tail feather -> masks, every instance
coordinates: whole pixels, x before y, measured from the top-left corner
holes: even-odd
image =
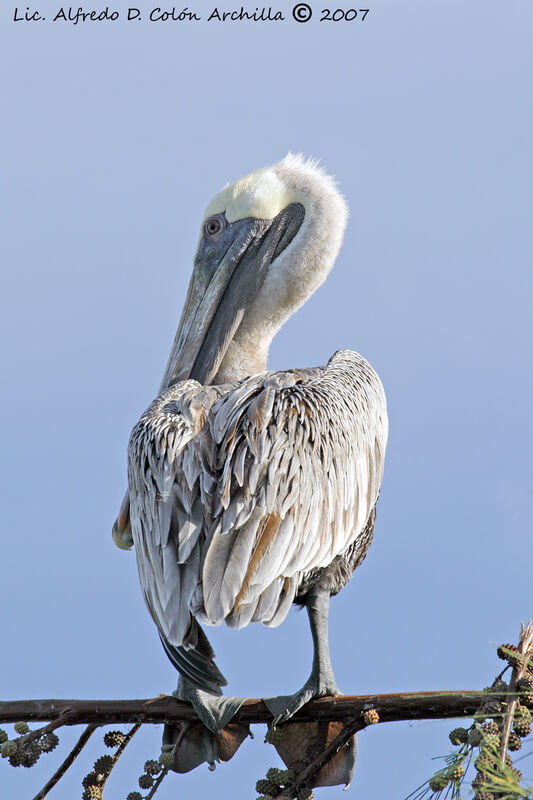
[[[205,691],[218,695],[222,694],[221,687],[227,685],[227,681],[214,662],[214,652],[205,634],[194,618],[183,644],[178,646],[173,645],[160,635],[164,650],[174,667],[196,687]]]

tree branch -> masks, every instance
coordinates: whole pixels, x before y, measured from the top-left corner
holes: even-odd
[[[59,716],[46,725],[38,729],[33,730],[19,737],[18,742],[20,746],[24,746],[30,742],[40,738],[46,734],[52,732],[58,728],[68,724],[70,719],[70,708],[65,708]]]
[[[54,721],[66,714],[59,724],[72,725],[87,724],[102,725],[132,723],[173,723],[198,720],[193,707],[171,696],[162,696],[158,698],[130,700],[61,700],[57,699],[0,701],[0,723],[9,723],[19,721]],[[317,720],[334,721],[351,721],[372,707],[379,712],[380,722],[422,719],[441,719],[472,716],[486,698],[480,691],[436,691],[428,692],[354,696],[342,696],[316,699],[306,705],[291,718],[296,722]],[[232,721],[251,724],[272,722],[272,715],[263,701],[258,699],[247,699]]]
[[[134,736],[143,725],[140,723],[136,723],[124,737],[122,742],[113,756],[113,764],[109,772],[105,776],[100,785],[102,792],[111,774],[119,759]]]
[[[86,727],[75,746],[61,765],[39,793],[34,798],[34,800],[43,800],[51,790],[60,780],[84,748],[92,734],[98,726],[91,724]]]
[[[533,627],[531,621],[525,627],[522,623],[522,628],[519,643],[519,649],[524,658],[513,667],[511,678],[509,684],[509,697],[501,739],[501,763],[504,764],[515,711],[518,702],[517,687],[517,681],[526,674],[527,670],[528,656],[530,652],[533,638]]]

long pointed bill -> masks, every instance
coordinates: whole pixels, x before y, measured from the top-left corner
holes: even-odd
[[[160,389],[190,377],[204,384],[210,383],[216,375],[225,353],[239,326],[247,309],[258,294],[270,265],[290,243],[298,231],[304,219],[304,207],[295,202],[283,210],[272,220],[245,219],[228,225],[228,234],[222,243],[225,253],[214,269],[212,263],[214,251],[201,243],[181,319]]]

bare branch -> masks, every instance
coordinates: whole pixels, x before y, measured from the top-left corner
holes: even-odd
[[[58,720],[68,711],[58,725],[92,724],[97,725],[136,723],[172,723],[196,721],[197,717],[192,706],[171,696],[161,696],[156,698],[129,700],[21,700],[0,702],[0,723],[8,723],[21,720],[30,721]],[[352,720],[371,708],[379,712],[380,722],[421,719],[441,719],[472,716],[486,698],[480,691],[435,691],[428,692],[354,696],[341,696],[317,699],[310,702],[297,712],[292,719],[296,722],[319,720],[330,721],[338,720],[343,721]],[[270,723],[273,716],[261,699],[247,699],[234,718],[234,722],[249,723]],[[495,693],[494,699],[499,699]]]
[[[24,746],[30,742],[40,738],[46,734],[52,732],[58,728],[68,724],[70,724],[71,710],[70,708],[66,708],[57,719],[55,719],[46,725],[31,731],[18,738],[18,742],[20,746]]]
[[[35,796],[33,800],[44,800],[50,791],[60,780],[84,748],[92,734],[99,725],[91,724],[86,727],[75,746],[61,765],[39,793]]]
[[[134,736],[142,726],[142,723],[136,723],[124,737],[124,738],[113,757],[113,764],[109,772],[105,776],[101,783],[99,785],[103,792],[103,790],[108,780],[112,770],[114,769],[118,760]]]

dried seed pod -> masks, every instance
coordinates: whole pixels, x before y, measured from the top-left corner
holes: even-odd
[[[284,779],[286,771],[278,768],[272,767],[267,770],[266,777],[269,780],[279,785],[283,784]]]
[[[489,734],[484,737],[484,745],[488,748],[494,750],[498,750],[500,743],[500,736],[495,734]]]
[[[496,700],[489,700],[485,702],[479,712],[488,717],[492,717],[501,713],[502,709],[502,706],[500,702]]]
[[[508,741],[508,749],[511,751],[517,751],[521,749],[522,743],[520,737],[515,733],[510,733]]]
[[[495,754],[482,748],[474,763],[477,770],[481,772],[486,768],[493,767],[495,759]]]
[[[56,748],[59,742],[59,737],[53,732],[48,732],[43,735],[40,740],[40,747],[43,752],[50,752]]]
[[[476,775],[471,785],[474,790],[479,789],[483,789],[488,783],[490,779],[490,775],[486,773],[479,771]]]
[[[29,732],[29,727],[27,722],[23,721],[19,721],[14,724],[14,728],[15,732],[21,735]]]
[[[468,742],[469,732],[466,728],[462,727],[457,727],[452,730],[449,734],[449,738],[452,745],[459,745]]]
[[[531,731],[531,723],[526,721],[522,719],[518,719],[513,722],[513,730],[519,737],[524,738],[530,735]]]
[[[379,723],[379,713],[374,709],[369,709],[364,712],[363,716],[363,720],[366,725],[371,725]]]
[[[82,786],[85,788],[92,785],[97,785],[101,782],[98,775],[96,772],[92,771],[85,776],[82,781]]]
[[[91,785],[84,789],[84,791],[82,796],[83,800],[102,800],[102,790],[99,786]]]
[[[116,748],[121,745],[125,738],[124,734],[121,731],[115,730],[106,733],[103,738],[104,743],[107,747],[112,748]]]
[[[16,742],[12,741],[7,741],[2,744],[0,748],[0,752],[3,758],[9,758],[15,755],[18,751],[18,746]]]
[[[449,782],[449,778],[445,774],[441,772],[442,773],[436,773],[429,781],[429,787],[432,792],[436,793],[443,790],[447,786]]]
[[[497,650],[497,654],[499,658],[508,662],[512,667],[517,666],[520,662],[521,652],[518,647],[512,644],[507,643],[499,646]]]
[[[22,748],[20,755],[22,766],[29,768],[36,764],[42,752],[40,747],[36,741],[31,741]]]
[[[482,730],[484,735],[491,735],[489,734],[498,735],[499,733],[499,726],[495,721],[491,720],[486,722],[482,726]]]
[[[520,703],[524,706],[529,708],[533,707],[533,691],[522,691],[520,695]]]
[[[518,704],[515,710],[514,717],[515,719],[520,718],[522,721],[532,723],[532,715],[529,709],[525,706]]]
[[[145,762],[144,769],[146,773],[153,776],[159,774],[162,770],[162,765],[157,761],[150,759]]]
[[[172,766],[174,762],[175,757],[169,752],[162,752],[159,757],[159,761],[164,768],[168,768]]]
[[[269,794],[271,790],[271,783],[268,779],[265,778],[257,780],[255,788],[257,792],[264,794]]]
[[[461,779],[465,771],[462,762],[459,762],[452,766],[448,770],[447,775],[450,781],[457,781]]]
[[[98,774],[108,774],[112,769],[114,764],[114,760],[112,756],[108,755],[103,755],[94,762],[94,771]]]
[[[274,795],[278,794],[280,790],[281,782],[272,780],[273,779],[265,778],[257,782],[256,786],[256,790],[261,792],[267,795]]]
[[[14,767],[18,767],[22,766],[22,754],[18,747],[16,752],[9,756],[9,761],[10,765]]]
[[[152,787],[154,782],[152,776],[144,774],[139,777],[138,782],[141,789],[147,789]]]

